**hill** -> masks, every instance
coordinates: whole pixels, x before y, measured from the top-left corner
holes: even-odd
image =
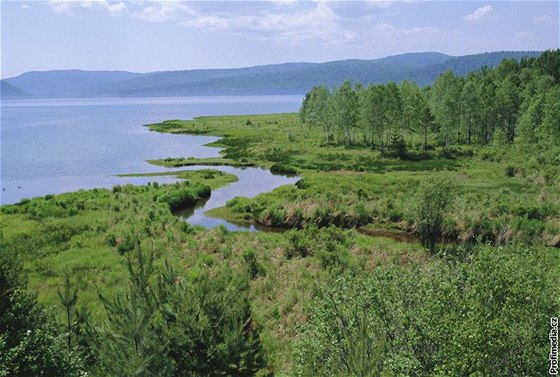
[[[0,80],[0,98],[7,99],[12,99],[28,97],[30,95],[29,94],[17,87],[3,80]]]
[[[494,67],[507,58],[520,59],[524,56],[537,57],[541,52],[496,52],[456,57],[434,52],[425,53],[409,53],[372,60],[345,60],[322,63],[289,63],[230,69],[217,69],[169,71],[145,73],[67,70],[42,72],[30,72],[5,80],[35,96],[42,97],[134,97],[167,96],[226,95],[304,94],[314,86],[323,84],[329,87],[337,86],[348,79],[366,84],[373,83],[399,82],[405,80],[414,81],[421,85],[431,84],[438,75],[450,69],[457,75],[464,75],[485,66]]]
[[[142,75],[142,74],[118,71],[93,71],[71,70],[53,70],[55,71],[38,72],[40,71],[27,72],[16,77],[4,80],[14,85],[35,96],[42,97],[84,97],[93,96],[118,82]]]

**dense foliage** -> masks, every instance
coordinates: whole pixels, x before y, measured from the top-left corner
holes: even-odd
[[[548,370],[542,356],[548,354],[548,345],[542,334],[547,334],[549,313],[556,313],[559,304],[547,296],[557,286],[552,274],[547,274],[547,261],[541,250],[480,248],[468,260],[455,263],[436,262],[427,266],[378,267],[366,276],[341,278],[321,291],[309,321],[303,328],[296,347],[296,374],[302,376],[499,376],[545,375]]]
[[[73,376],[85,371],[98,376],[160,376],[253,375],[265,366],[258,326],[254,322],[247,294],[248,278],[244,270],[233,270],[222,264],[211,270],[201,268],[178,271],[164,260],[164,253],[174,249],[173,245],[182,243],[194,229],[171,214],[171,210],[183,206],[191,206],[210,195],[209,187],[200,183],[183,182],[171,185],[116,186],[111,190],[93,190],[26,200],[14,206],[3,207],[4,216],[10,217],[14,222],[2,225],[7,228],[6,237],[1,239],[0,290],[2,294],[0,312],[1,346],[0,371],[9,376]],[[39,259],[30,271],[43,296],[61,307],[57,321],[25,290],[26,284],[19,257],[29,262]],[[223,178],[207,172],[200,175],[207,182]],[[27,224],[33,224],[27,231]]]
[[[128,261],[130,283],[127,292],[112,299],[100,295],[109,319],[99,333],[98,347],[95,351],[97,360],[95,368],[101,376],[199,376],[222,375],[253,376],[265,365],[259,337],[259,331],[253,322],[250,305],[246,294],[247,288],[246,277],[224,268],[211,276],[208,270],[188,277],[183,277],[168,264],[159,269],[154,266],[155,253],[144,253],[139,247],[135,258]]]
[[[81,358],[72,348],[67,346],[67,334],[60,330],[51,313],[36,303],[35,297],[26,291],[26,280],[20,258],[17,254],[4,249],[0,253],[0,376],[45,376],[49,377],[66,376],[81,376],[84,371]]]
[[[347,145],[361,143],[383,149],[391,146],[391,135],[400,134],[406,145],[417,150],[421,146],[426,151],[429,139],[440,145],[489,145],[515,144],[520,148],[535,155],[538,160],[560,164],[560,128],[558,123],[560,118],[560,50],[545,52],[537,58],[529,58],[505,60],[495,69],[484,68],[462,77],[456,76],[450,71],[440,74],[431,87],[419,88],[415,83],[404,81],[398,85],[394,83],[352,87],[349,81],[331,90],[324,86],[315,87],[305,97],[299,114],[303,122],[323,130],[326,142],[337,142]]]

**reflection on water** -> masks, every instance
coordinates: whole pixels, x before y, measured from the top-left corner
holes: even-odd
[[[209,228],[213,228],[221,225],[225,226],[228,230],[245,230],[254,231],[258,230],[267,231],[281,231],[281,230],[257,225],[250,223],[235,223],[220,219],[212,218],[205,215],[205,212],[225,205],[227,201],[237,196],[252,197],[262,193],[269,192],[280,186],[290,184],[295,184],[300,178],[296,176],[292,176],[276,175],[265,169],[250,167],[245,167],[241,168],[228,166],[211,167],[213,168],[228,173],[236,175],[239,180],[222,188],[213,191],[209,199],[201,202],[193,207],[188,208],[175,212],[176,215],[181,217],[193,225],[200,225]],[[207,168],[203,166],[191,166],[183,168],[186,170],[195,170]]]

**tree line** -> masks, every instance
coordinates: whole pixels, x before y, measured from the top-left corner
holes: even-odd
[[[516,144],[529,149],[536,147],[559,151],[560,143],[560,50],[544,51],[538,58],[505,59],[495,69],[483,68],[462,78],[449,71],[439,75],[432,86],[420,87],[413,82],[361,85],[347,81],[340,86],[330,89],[325,86],[316,86],[306,94],[299,112],[301,120],[306,124],[324,130],[324,143],[350,145],[360,144],[383,150],[391,145],[391,140],[404,143],[407,147],[428,149],[432,146],[507,144]]]

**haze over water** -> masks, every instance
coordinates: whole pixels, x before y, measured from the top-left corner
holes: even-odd
[[[87,188],[104,187],[127,183],[144,184],[150,181],[175,182],[175,177],[116,177],[115,174],[161,171],[166,169],[148,164],[145,160],[169,157],[217,157],[219,149],[202,146],[218,138],[209,136],[174,135],[151,132],[143,125],[170,119],[191,119],[198,116],[209,115],[277,113],[297,111],[301,103],[301,96],[233,96],[221,97],[155,98],[15,100],[1,102],[1,185],[3,189],[0,200],[0,204],[10,204],[26,198]]]

